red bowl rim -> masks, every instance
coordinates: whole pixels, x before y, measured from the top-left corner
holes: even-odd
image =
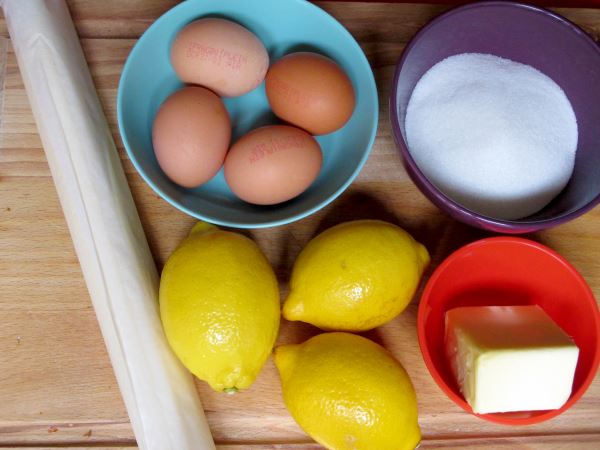
[[[600,314],[596,300],[588,284],[578,271],[563,257],[555,251],[537,242],[522,238],[505,236],[498,236],[475,241],[460,248],[447,257],[435,270],[427,282],[420,299],[417,321],[418,341],[425,364],[430,374],[436,383],[452,401],[466,411],[476,416],[491,422],[507,425],[529,425],[541,423],[559,415],[575,404],[584,394],[594,379],[600,363],[600,344],[596,348],[590,370],[578,390],[573,392],[568,400],[561,408],[530,417],[524,418],[513,418],[500,414],[476,414],[462,396],[457,395],[448,385],[435,367],[425,339],[425,323],[426,309],[428,305],[428,299],[435,284],[443,272],[458,258],[475,247],[485,246],[491,243],[504,243],[510,245],[523,245],[535,248],[558,261],[578,282],[583,287],[586,294],[581,300],[590,304],[595,312],[594,317],[596,335],[600,340]]]

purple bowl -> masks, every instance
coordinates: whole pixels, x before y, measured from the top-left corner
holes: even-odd
[[[562,224],[583,214],[600,202],[600,47],[581,29],[564,18],[541,8],[513,2],[492,1],[471,4],[455,8],[433,20],[417,33],[406,48],[396,68],[390,101],[391,122],[395,141],[400,150],[407,172],[418,187],[433,203],[456,219],[473,226],[501,233],[526,233]],[[519,220],[501,220],[481,215],[469,210],[447,197],[430,182],[416,165],[408,150],[405,131],[405,118],[407,106],[414,87],[423,74],[438,62],[452,55],[468,52],[488,53],[533,66],[553,79],[564,90],[572,105],[578,122],[579,139],[573,176],[563,191],[540,212]]]

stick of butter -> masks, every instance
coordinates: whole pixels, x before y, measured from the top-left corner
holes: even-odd
[[[452,371],[465,398],[476,414],[518,411],[551,410],[560,408],[568,399],[571,393],[579,350],[570,337],[537,305],[525,306],[505,306],[461,307],[450,310],[446,313],[445,351]]]

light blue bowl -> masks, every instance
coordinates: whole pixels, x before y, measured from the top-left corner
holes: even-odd
[[[378,121],[378,100],[376,86],[371,68],[362,50],[348,31],[332,17],[314,5],[304,0],[189,0],[178,5],[159,18],[141,37],[131,52],[125,64],[119,84],[117,103],[118,121],[122,139],[130,159],[145,181],[162,197],[176,207],[194,217],[220,225],[242,228],[270,227],[288,223],[312,214],[339,196],[359,173],[367,158],[375,138]],[[251,205],[235,197],[226,184],[222,170],[206,184],[194,189],[183,188],[170,181],[158,166],[151,143],[151,128],[158,107],[169,95],[182,86],[170,64],[169,51],[174,37],[187,23],[204,16],[221,16],[237,22],[254,32],[264,44],[273,62],[288,53],[301,50],[313,50],[328,56],[340,64],[352,81],[356,94],[356,108],[349,122],[335,133],[317,137],[323,152],[323,166],[317,179],[302,195],[284,203],[270,206]],[[256,127],[278,121],[270,111],[263,84],[243,97],[223,99],[232,119],[234,140]]]

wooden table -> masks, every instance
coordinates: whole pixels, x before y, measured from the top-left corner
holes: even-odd
[[[64,220],[3,21],[0,25],[0,67],[3,80],[0,138],[0,447],[17,448],[25,446],[38,449],[56,446],[133,449],[135,442]],[[379,218],[401,224],[428,247],[434,261],[428,273],[453,250],[487,234],[451,220],[429,203],[408,179],[394,145],[389,127],[387,102],[394,66],[409,38],[424,24],[448,6],[323,2],[319,5],[339,19],[360,42],[374,68],[380,93],[381,121],[373,153],[356,182],[335,203],[309,218],[277,229],[250,231],[276,268],[284,296],[291,266],[300,249],[317,232],[333,224],[355,218]],[[565,448],[600,449],[600,381],[598,377],[578,404],[561,416],[538,426],[508,427],[488,423],[466,413],[453,404],[434,383],[423,364],[416,338],[416,300],[401,316],[369,336],[386,345],[405,366],[416,385],[425,448]],[[116,90],[121,68],[136,39],[158,16],[177,2],[170,0],[102,1],[72,0],[71,8],[94,79],[107,115],[157,264],[161,266],[195,221],[170,206],[145,185],[125,155],[118,134],[115,109]],[[251,389],[232,397],[213,393],[201,382],[196,383],[215,439],[221,449],[317,449],[284,409],[278,377],[270,360]],[[559,251],[578,268],[600,300],[600,207],[569,224],[528,236]],[[562,8],[559,12],[580,25],[598,40],[600,33],[600,10]],[[308,325],[283,323],[279,342],[300,342],[318,331]]]

